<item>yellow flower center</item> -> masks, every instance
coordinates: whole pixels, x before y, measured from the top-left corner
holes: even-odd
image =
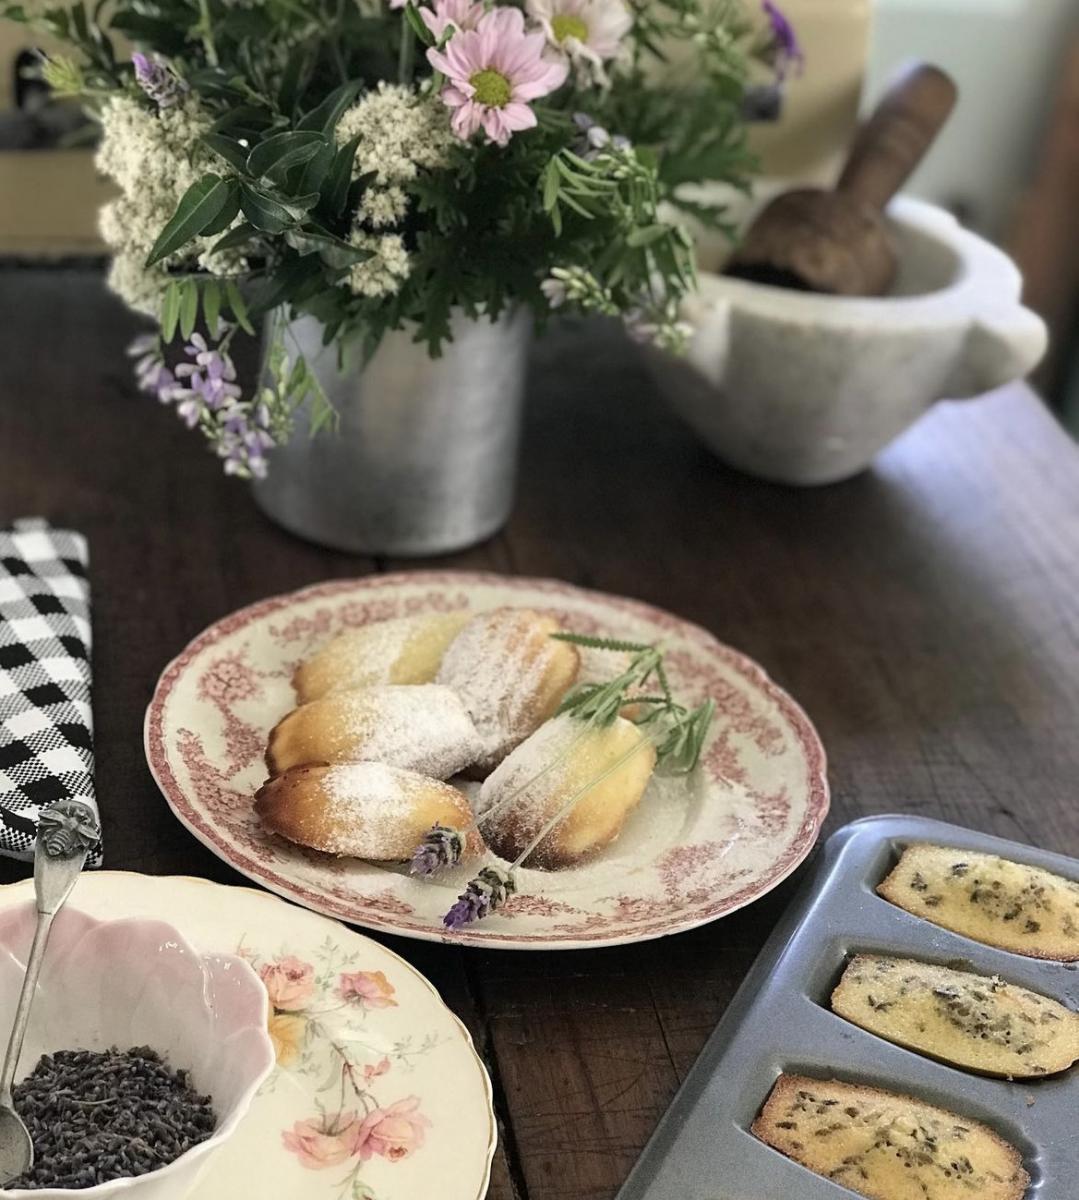
[[[510,101],[512,89],[508,79],[498,71],[491,69],[483,69],[472,75],[469,82],[475,90],[473,99],[477,102],[490,107],[502,108]]]
[[[565,42],[570,37],[574,38],[581,42],[587,41],[588,33],[588,27],[579,16],[571,14],[558,14],[553,17],[551,24],[555,37],[560,44]]]

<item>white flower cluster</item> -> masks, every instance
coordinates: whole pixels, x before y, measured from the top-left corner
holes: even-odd
[[[201,173],[197,151],[200,137],[211,125],[193,98],[164,109],[152,110],[128,96],[110,98],[102,114],[102,141],[96,157],[96,167],[118,185],[121,195],[101,209],[99,222],[102,235],[114,255],[108,284],[131,308],[156,318],[166,279],[165,263],[146,269],[145,260],[162,229],[172,215],[180,198]],[[195,246],[201,253],[199,264],[210,270],[223,269],[226,264],[211,261],[207,253],[210,242],[205,240]]]
[[[355,294],[374,298],[395,293],[409,274],[409,256],[399,233],[369,233],[399,226],[408,213],[409,199],[402,185],[416,178],[420,171],[448,165],[450,148],[454,145],[447,109],[435,97],[422,97],[409,87],[382,82],[343,114],[334,133],[338,143],[342,145],[359,136],[352,172],[354,178],[373,174],[374,182],[365,189],[358,206],[351,240],[354,245],[374,251],[373,257],[351,268],[348,283]]]
[[[449,151],[455,141],[450,129],[448,111],[436,97],[422,97],[408,87],[383,81],[343,114],[336,128],[336,140],[341,146],[359,135],[360,140],[353,166],[353,179],[373,172],[379,185],[399,184],[414,179],[420,169],[432,169],[447,165]]]
[[[408,208],[408,197],[404,190],[395,184],[384,188],[369,187],[364,193],[357,208],[356,221],[364,223],[375,229],[381,229],[398,224],[406,215]]]
[[[350,244],[373,252],[372,257],[351,267],[348,278],[349,285],[354,294],[371,298],[395,294],[410,272],[409,257],[402,238],[399,234],[371,234],[355,228],[350,238]]]

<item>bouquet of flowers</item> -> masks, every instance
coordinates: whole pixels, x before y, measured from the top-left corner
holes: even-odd
[[[308,365],[286,340],[288,318],[308,313],[323,325],[325,343],[370,353],[387,330],[410,327],[435,356],[451,334],[451,313],[493,320],[510,305],[528,305],[541,322],[554,308],[619,316],[633,335],[676,351],[687,334],[677,319],[679,298],[694,284],[691,242],[676,213],[722,225],[723,213],[684,196],[682,185],[712,179],[741,185],[752,166],[744,144],[745,94],[756,61],[780,80],[801,58],[791,28],[771,0],[760,15],[745,12],[738,0],[352,0],[103,0],[48,6],[49,0],[0,0],[0,15],[37,25],[73,49],[43,61],[43,75],[56,94],[82,97],[101,122],[98,166],[119,191],[101,212],[101,231],[113,254],[109,284],[129,306],[155,319],[159,330],[133,346],[139,383],[204,433],[229,472],[248,477],[265,473],[267,448],[288,435],[297,409],[309,404],[314,429],[333,422],[333,412]],[[229,348],[237,332],[266,322],[270,340],[265,380],[252,395],[239,386]],[[129,58],[117,48],[121,39],[139,48]]]

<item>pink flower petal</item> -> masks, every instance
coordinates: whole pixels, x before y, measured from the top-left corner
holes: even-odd
[[[506,127],[515,132],[534,127],[537,123],[537,118],[535,113],[528,105],[511,102],[502,111]]]

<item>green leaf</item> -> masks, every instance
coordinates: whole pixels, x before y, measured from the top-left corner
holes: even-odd
[[[306,162],[316,154],[325,141],[322,133],[297,131],[286,131],[267,138],[252,149],[247,159],[247,170],[253,177],[262,177],[272,172],[279,177],[291,167]]]
[[[631,230],[625,239],[628,246],[636,248],[648,246],[670,233],[670,227],[663,224],[655,224]]]
[[[180,311],[180,288],[177,280],[171,280],[166,288],[161,310],[161,328],[163,340],[170,343],[175,333]]]
[[[366,260],[373,256],[373,251],[354,246],[324,230],[290,230],[285,233],[285,241],[302,256],[317,253],[328,266],[343,268]]]
[[[231,108],[214,122],[211,128],[212,132],[223,132],[227,130],[241,130],[245,132],[253,131],[257,134],[273,125],[273,118],[265,109],[252,105],[239,105]]]
[[[560,176],[556,166],[552,160],[544,170],[543,185],[543,203],[545,211],[551,212],[557,204],[560,188]]]
[[[151,266],[173,253],[200,234],[214,222],[230,199],[230,185],[213,173],[204,176],[192,184],[181,199],[173,216],[165,226],[154,245],[145,265]]]
[[[245,245],[253,239],[258,236],[258,230],[249,223],[244,223],[231,230],[218,240],[211,249],[211,253],[216,253],[220,251],[231,249]]]
[[[278,93],[278,106],[282,112],[291,116],[296,106],[301,90],[301,80],[305,73],[307,65],[307,58],[305,54],[294,51],[287,62]]]
[[[204,283],[202,291],[203,317],[209,333],[215,339],[218,335],[218,323],[221,309],[222,299],[221,288],[216,279],[209,279]]]
[[[431,31],[422,20],[417,9],[413,3],[409,2],[406,6],[404,15],[420,43],[426,46],[431,46],[435,44],[435,38]]]
[[[292,215],[286,207],[273,198],[243,182],[240,186],[240,206],[251,225],[257,229],[270,234],[279,234],[295,223]]]
[[[311,209],[318,203],[320,198],[318,192],[303,195],[287,196],[280,196],[279,200],[283,207],[297,220],[302,220]]]
[[[298,123],[298,130],[315,130],[329,136],[336,127],[338,120],[358,94],[362,86],[362,81],[354,80],[342,84],[327,96],[317,107],[306,114]]]
[[[224,205],[216,218],[207,225],[200,236],[210,237],[226,231],[239,213],[239,186],[235,180],[230,179],[225,182],[228,189],[228,195]]]
[[[227,279],[224,283],[226,297],[230,309],[240,327],[250,335],[254,335],[255,331],[248,314],[248,309],[238,286],[232,279]]]
[[[202,137],[203,143],[241,173],[246,173],[248,152],[240,143],[219,133],[209,133]]]
[[[240,89],[244,81],[241,75],[223,70],[219,67],[203,67],[185,73],[185,79],[194,91],[201,95],[209,93],[217,97],[236,97],[241,94]]]
[[[293,297],[305,283],[315,282],[317,288],[322,288],[322,268],[318,259],[307,256],[285,260],[273,275],[264,281],[252,297],[252,304],[257,314],[268,312]]]
[[[338,150],[321,192],[325,207],[332,216],[339,216],[343,210],[347,199],[353,163],[360,138],[358,134]]]
[[[180,333],[184,341],[188,340],[194,331],[198,313],[199,295],[197,283],[192,278],[185,278],[180,285],[180,301],[179,324]]]
[[[186,45],[186,35],[181,25],[172,21],[146,16],[129,9],[123,9],[112,14],[109,21],[110,27],[128,36],[131,40],[148,43],[161,52],[172,56]]]
[[[335,148],[328,140],[320,147],[316,153],[304,166],[295,190],[301,194],[316,192],[320,192],[335,157]]]

